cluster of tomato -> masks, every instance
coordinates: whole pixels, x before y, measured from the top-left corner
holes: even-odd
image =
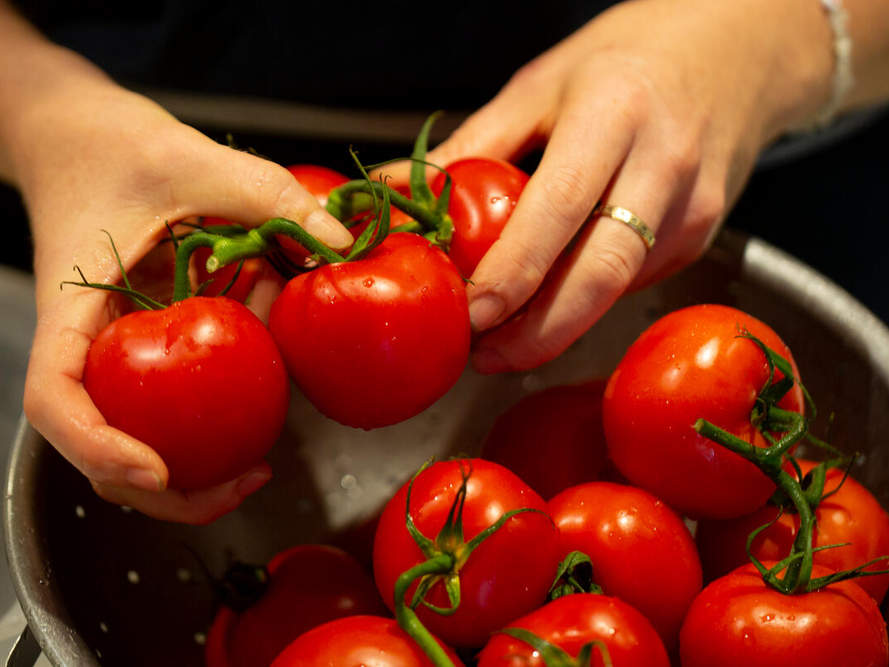
[[[165,269],[175,269],[175,284],[169,305],[131,289],[126,275],[124,289],[140,309],[110,323],[92,343],[85,366],[84,385],[107,422],[155,448],[169,468],[169,487],[185,490],[205,488],[231,480],[260,461],[281,435],[289,400],[290,380],[324,415],[351,427],[370,429],[395,424],[421,412],[448,391],[466,368],[471,337],[465,281],[502,229],[528,178],[519,168],[502,161],[481,158],[460,160],[427,185],[423,162],[412,176],[410,190],[398,191],[366,178],[350,181],[345,175],[317,165],[295,165],[288,168],[303,187],[350,225],[356,241],[345,257],[322,245],[291,221],[276,218],[249,232],[227,220],[206,218],[182,236],[172,235]],[[269,312],[267,326],[244,305],[264,270],[274,274],[283,285]],[[397,197],[410,214],[388,203],[389,197]],[[109,288],[84,281],[80,285]]]
[[[208,637],[207,667],[354,665],[584,665],[709,667],[811,665],[877,666],[889,663],[889,641],[879,607],[889,584],[882,557],[889,555],[889,516],[867,489],[850,476],[840,462],[828,466],[792,455],[808,434],[784,437],[809,408],[790,350],[766,324],[734,308],[701,304],[669,313],[640,335],[608,379],[551,388],[526,396],[500,415],[482,443],[480,458],[444,461],[425,466],[388,501],[377,521],[370,578],[356,558],[329,547],[301,546],[284,553],[269,565],[268,593],[240,614],[223,607]],[[703,423],[713,423],[751,449],[779,454],[778,471],[770,469],[765,456],[742,456],[709,437]],[[807,558],[806,580],[785,591],[780,576]],[[805,549],[799,543],[809,506],[818,529]],[[795,495],[794,489],[810,499],[798,509],[780,491]],[[769,410],[772,422],[756,413]]]
[[[377,522],[370,577],[355,557],[330,546],[302,545],[280,554],[264,568],[247,568],[256,591],[221,609],[207,640],[208,667],[327,665],[526,665],[709,666],[806,664],[858,666],[889,664],[887,630],[878,606],[889,586],[884,559],[889,553],[889,517],[872,495],[848,474],[848,461],[807,430],[813,408],[789,349],[765,323],[727,306],[701,305],[672,312],[643,332],[608,378],[531,394],[499,417],[478,458],[437,462],[424,467],[388,501]],[[365,430],[396,423],[421,412],[449,389],[465,369],[471,341],[464,281],[501,231],[528,177],[509,163],[477,158],[449,165],[430,185],[425,181],[425,135],[420,133],[409,191],[307,165],[290,167],[295,178],[354,231],[355,243],[345,256],[325,247],[291,221],[276,218],[249,232],[224,220],[210,220],[174,241],[176,278],[169,306],[120,285],[143,310],[124,315],[98,334],[88,353],[83,384],[108,422],[154,447],[169,467],[171,488],[198,489],[230,480],[263,458],[280,434],[288,408],[290,379],[325,416]],[[266,264],[288,277],[265,324],[243,304]],[[829,454],[823,463],[796,457],[803,442]],[[199,289],[194,293],[188,268],[197,269]]]

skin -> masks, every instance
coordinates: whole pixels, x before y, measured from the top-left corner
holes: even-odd
[[[38,320],[25,388],[24,409],[32,425],[90,480],[95,491],[106,500],[132,507],[156,518],[203,524],[231,510],[270,478],[269,466],[262,462],[236,479],[216,487],[189,492],[167,489],[168,471],[158,454],[145,444],[108,425],[85,391],[81,380],[88,347],[101,329],[120,311],[121,303],[104,292],[73,287],[60,291],[59,282],[77,278],[71,267],[78,264],[92,282],[115,282],[121,277],[103,228],[113,236],[125,268],[131,268],[167,234],[163,223],[203,214],[254,225],[278,214],[293,219],[328,243],[339,248],[351,243],[351,234],[321,208],[284,168],[220,145],[178,121],[151,101],[122,89],[79,56],[48,43],[0,3],[0,41],[4,43],[3,57],[16,57],[16,66],[0,65],[0,176],[19,187],[30,217],[35,249],[34,264]]]
[[[501,238],[479,264],[469,288],[473,325],[480,332],[473,363],[482,373],[532,367],[556,356],[598,319],[623,292],[667,274],[695,259],[709,244],[726,209],[737,196],[760,148],[787,128],[811,119],[828,97],[832,70],[831,33],[823,12],[814,0],[715,2],[708,0],[635,0],[604,13],[518,71],[502,90],[429,156],[440,165],[472,154],[514,159],[533,146],[546,149]],[[120,277],[101,227],[112,233],[129,269],[163,236],[163,222],[201,214],[253,224],[277,215],[291,218],[336,249],[352,240],[281,167],[214,143],[146,99],[122,89],[84,59],[47,42],[0,0],[0,177],[21,190],[31,221],[35,251],[38,323],[25,393],[25,411],[34,426],[88,478],[102,497],[172,521],[205,522],[230,510],[268,479],[270,471],[263,465],[224,486],[184,495],[166,490],[167,473],[159,457],[145,444],[107,426],[84,392],[80,379],[88,343],[113,315],[115,302],[103,293],[57,290],[77,263],[92,280],[115,281]],[[854,45],[856,84],[844,107],[849,108],[889,97],[889,5],[868,0],[846,0]],[[659,238],[651,253],[623,223],[589,217],[600,197],[627,207],[645,220]],[[253,306],[273,298],[276,287],[262,282]],[[526,302],[522,317],[511,316]],[[563,255],[570,239],[578,241]]]
[[[830,27],[818,2],[810,0],[732,2],[642,0],[619,3],[519,70],[495,98],[474,114],[428,157],[435,164],[450,164],[456,157],[474,155],[514,160],[533,148],[544,148],[542,157],[501,236],[474,271],[468,291],[473,327],[482,334],[476,345],[473,361],[478,370],[488,373],[531,368],[558,355],[602,316],[620,295],[668,275],[697,258],[708,247],[728,209],[737,198],[761,149],[788,128],[809,122],[828,99],[833,69]],[[846,100],[846,108],[887,97],[889,90],[889,5],[847,0],[857,85]],[[651,253],[626,224],[590,215],[599,200],[628,208],[646,222],[658,239]]]

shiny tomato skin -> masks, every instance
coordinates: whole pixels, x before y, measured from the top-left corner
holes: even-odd
[[[767,381],[769,370],[764,354],[753,341],[737,336],[744,328],[790,362],[799,378],[790,350],[768,325],[736,308],[713,304],[703,304],[676,310],[657,320],[630,346],[609,380],[603,400],[603,419],[610,458],[632,484],[645,488],[684,514],[695,518],[740,516],[764,505],[775,486],[753,463],[694,432],[693,424],[701,417],[759,447],[767,443],[749,421],[756,396]],[[778,405],[783,408],[802,413],[804,409],[802,391],[796,384]]]
[[[271,663],[271,667],[433,667],[431,661],[409,635],[399,628],[395,620],[387,618],[368,616],[348,616],[319,626],[297,638]],[[456,667],[463,667],[463,664],[454,652],[439,641]]]
[[[709,584],[695,600],[689,610],[680,633],[680,654],[682,667],[785,667],[789,665],[805,665],[809,667],[883,667],[889,663],[889,648],[885,622],[875,601],[853,581],[842,581],[812,593],[785,595],[767,586],[751,563]],[[832,571],[815,565],[814,576],[824,576]]]
[[[263,596],[247,609],[239,613],[226,606],[221,606],[208,633],[205,651],[206,667],[267,667],[293,640],[314,627],[343,616],[385,614],[386,609],[371,578],[356,559],[340,549],[331,546],[310,544],[292,547],[276,555],[268,562],[269,585]]]
[[[601,399],[605,384],[602,379],[575,385],[558,385],[526,395],[498,416],[482,444],[481,457],[501,464],[513,471],[545,499],[551,498],[557,493],[571,486],[598,479],[606,465],[607,454],[601,419]]]
[[[326,206],[328,196],[331,190],[349,181],[347,176],[335,170],[323,166],[310,164],[295,164],[285,167],[294,176],[301,186],[316,198],[321,206]]]
[[[486,157],[469,157],[453,162],[445,168],[452,180],[448,212],[454,224],[454,233],[449,250],[449,254],[464,277],[470,277],[481,259],[494,242],[498,239],[530,177],[517,167],[505,161]],[[439,173],[430,185],[435,195],[440,195],[446,179],[445,174]]]
[[[462,603],[453,615],[442,616],[421,605],[415,610],[425,626],[449,645],[457,647],[477,647],[483,645],[490,634],[514,618],[542,604],[554,579],[559,561],[558,531],[545,510],[545,503],[535,492],[509,470],[495,463],[478,459],[462,459],[434,463],[415,479],[411,496],[411,515],[419,532],[433,540],[442,528],[462,480],[461,469],[471,471],[463,513],[464,538],[467,542],[494,523],[505,513],[515,509],[528,508],[535,510],[514,515],[472,553],[460,571]],[[384,507],[377,530],[374,547],[374,574],[377,586],[390,609],[394,607],[393,591],[396,579],[403,572],[426,560],[405,526],[405,506],[408,488],[406,483]],[[440,581],[430,591],[427,601],[440,607],[450,606]],[[407,599],[414,593],[411,586]]]
[[[270,313],[269,328],[282,353],[291,377],[320,412],[344,425],[368,429],[391,425],[418,414],[447,392],[463,372],[469,355],[470,329],[465,287],[455,268],[443,252],[418,235],[399,233],[390,236],[364,258],[357,261],[326,265],[292,279],[276,299]]]
[[[839,486],[844,474],[842,470],[834,468],[827,471],[825,493],[837,489],[835,493],[824,499],[816,510],[814,547],[844,544],[814,553],[814,562],[835,571],[852,569],[881,556],[889,556],[889,515],[866,488],[850,476]],[[748,515],[732,519],[698,521],[696,537],[706,578],[712,580],[748,562],[746,542],[751,531],[773,521],[779,510],[770,504]],[[798,514],[786,511],[774,524],[758,535],[752,544],[752,555],[761,560],[781,560],[788,555],[799,528]],[[889,575],[874,575],[856,579],[856,583],[880,604],[889,588]],[[797,459],[804,475],[817,464],[813,461]],[[889,560],[870,565],[871,570],[887,569]]]
[[[591,557],[594,581],[602,587],[604,593],[624,600],[646,616],[660,635],[668,650],[674,649],[685,612],[702,587],[702,570],[694,539],[682,519],[669,507],[650,493],[635,487],[607,482],[591,482],[566,489],[547,502],[547,509],[559,529],[563,555],[579,550]]]
[[[289,385],[280,353],[262,322],[243,305],[225,297],[192,297],[155,311],[135,311],[110,323],[93,341],[87,355],[83,381],[89,395],[108,423],[149,445],[161,456],[169,469],[169,487],[183,490],[205,488],[230,480],[260,461],[277,440],[285,420],[289,399]]]
[[[574,658],[585,644],[597,640],[605,643],[613,665],[621,667],[669,667],[668,655],[657,633],[647,619],[629,604],[613,596],[579,593],[561,597],[509,623],[507,627],[524,628],[540,638],[563,649]],[[502,633],[495,633],[479,655],[478,667],[546,667],[546,663],[529,644]],[[595,648],[592,653],[591,667],[604,665],[601,652]]]

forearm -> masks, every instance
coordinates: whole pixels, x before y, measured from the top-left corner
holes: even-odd
[[[0,0],[0,104],[0,180],[21,187],[25,160],[29,153],[29,144],[39,137],[41,123],[49,122],[52,114],[64,113],[64,109],[58,109],[58,103],[69,90],[71,95],[88,95],[94,86],[104,87],[112,84],[107,76],[83,57],[46,39],[4,0]]]

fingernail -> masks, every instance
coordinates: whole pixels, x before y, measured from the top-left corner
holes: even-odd
[[[486,374],[491,374],[510,370],[509,364],[503,356],[495,349],[483,347],[475,350],[472,355],[472,362],[473,366],[479,373]]]
[[[473,329],[477,331],[484,330],[496,323],[500,318],[505,310],[506,306],[505,301],[497,295],[488,293],[474,298],[469,305],[469,311],[470,319]]]
[[[243,498],[253,493],[267,483],[271,478],[271,474],[266,471],[261,471],[248,474],[237,483],[235,490],[237,494]]]
[[[340,249],[350,247],[354,241],[351,233],[334,217],[322,209],[316,209],[305,218],[302,223],[303,228],[326,245],[334,249]]]
[[[160,477],[153,471],[149,469],[139,468],[129,468],[126,473],[125,478],[128,484],[134,487],[145,490],[154,492],[163,491],[165,487]]]

